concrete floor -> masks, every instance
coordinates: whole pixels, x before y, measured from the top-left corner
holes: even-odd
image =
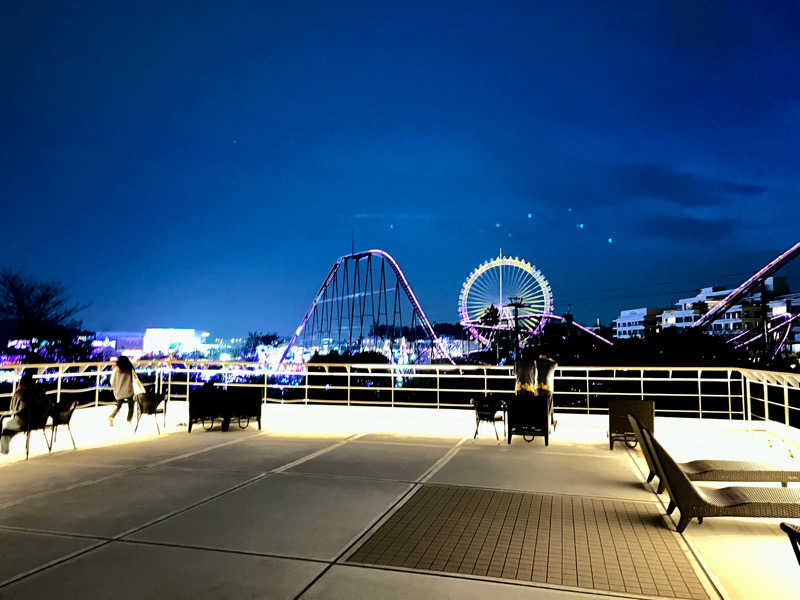
[[[347,565],[343,561],[424,483],[647,502],[659,507],[661,502],[644,482],[639,451],[607,450],[605,419],[563,414],[549,447],[515,438],[511,446],[496,441],[491,426],[483,425],[479,439],[473,441],[474,419],[468,412],[411,409],[270,405],[264,408],[264,430],[185,431],[185,410],[179,402],[171,404],[166,434],[157,437],[152,422],[145,421],[136,436],[122,420],[112,429],[104,422],[108,407],[78,411],[73,429],[80,450],[73,451],[67,434],[60,435],[52,455],[34,437],[31,460],[24,462],[24,438],[13,439],[11,456],[0,459],[0,598],[48,597],[63,598],[218,598],[222,597],[319,598],[529,598],[568,599],[621,597],[578,588],[525,584],[505,580]],[[701,526],[692,523],[680,539],[712,598],[792,597],[800,586],[800,567],[773,519],[709,519]],[[656,436],[681,460],[715,455],[771,458],[784,452],[775,438],[745,430],[735,424],[694,420],[657,419]]]

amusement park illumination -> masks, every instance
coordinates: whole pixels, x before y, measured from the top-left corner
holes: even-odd
[[[470,331],[475,340],[485,345],[489,345],[491,335],[479,321],[491,306],[498,308],[499,322],[492,329],[514,330],[514,312],[509,302],[510,297],[517,297],[526,308],[519,315],[519,323],[522,331],[530,333],[538,333],[544,325],[543,315],[547,315],[553,312],[553,295],[550,285],[541,272],[527,261],[514,257],[505,257],[501,255],[483,263],[471,272],[463,284],[459,298],[459,311],[461,324]]]
[[[345,333],[348,349],[356,342],[363,352],[369,346],[370,326],[377,325],[383,310],[384,316],[382,324],[390,323],[394,329],[397,314],[402,319],[401,295],[405,296],[412,314],[417,319],[439,357],[444,358],[453,363],[446,347],[436,334],[409,282],[396,260],[386,251],[379,249],[370,249],[365,251],[342,256],[335,262],[286,348],[280,362],[285,361],[295,346],[314,347],[314,334],[328,338]],[[390,274],[394,275],[396,283],[393,287],[387,284]],[[378,273],[373,273],[371,265],[374,258]],[[394,290],[395,298],[389,299],[388,292]],[[389,310],[390,302],[393,312],[390,318]],[[373,345],[372,349],[378,351],[378,345]],[[333,332],[334,320],[338,326]],[[371,311],[367,311],[368,298]],[[327,324],[328,330],[324,330],[323,323]],[[311,339],[301,340],[301,335]],[[399,348],[401,356],[406,352]],[[388,356],[393,356],[394,351],[390,351]],[[402,332],[402,321],[398,328]],[[429,358],[435,358],[432,351]],[[359,271],[359,265],[364,263]]]

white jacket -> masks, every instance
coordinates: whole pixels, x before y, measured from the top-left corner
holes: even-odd
[[[118,367],[114,367],[110,379],[115,399],[118,400],[132,398],[134,395],[133,381],[132,374],[123,372]]]

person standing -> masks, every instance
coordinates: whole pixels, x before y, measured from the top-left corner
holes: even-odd
[[[114,419],[120,410],[123,403],[127,402],[128,408],[127,421],[132,422],[134,406],[133,408],[134,385],[133,386],[134,370],[133,365],[129,359],[124,355],[117,358],[111,376],[111,383],[116,403],[115,408],[108,418],[109,425],[113,427],[114,423]]]

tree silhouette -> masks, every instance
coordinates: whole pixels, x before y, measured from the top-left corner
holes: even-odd
[[[478,319],[481,325],[490,326],[498,326],[500,319],[500,314],[498,308],[494,304],[490,304],[483,312]]]
[[[276,333],[269,333],[265,334],[259,331],[250,331],[243,343],[238,353],[244,358],[254,358],[257,354],[257,348],[261,345],[268,346],[273,345],[280,341],[280,336]]]
[[[75,319],[75,315],[87,306],[70,302],[64,287],[59,283],[34,280],[21,272],[5,268],[0,273],[0,343],[14,338],[27,340],[31,342],[25,353],[25,362],[56,362],[88,360],[92,354],[91,344],[82,334],[81,322]]]
[[[73,317],[87,306],[70,302],[64,288],[60,283],[36,281],[19,271],[4,269],[0,273],[0,320],[4,321],[11,335],[27,339],[33,338],[48,339],[63,337],[80,331],[82,324]]]

